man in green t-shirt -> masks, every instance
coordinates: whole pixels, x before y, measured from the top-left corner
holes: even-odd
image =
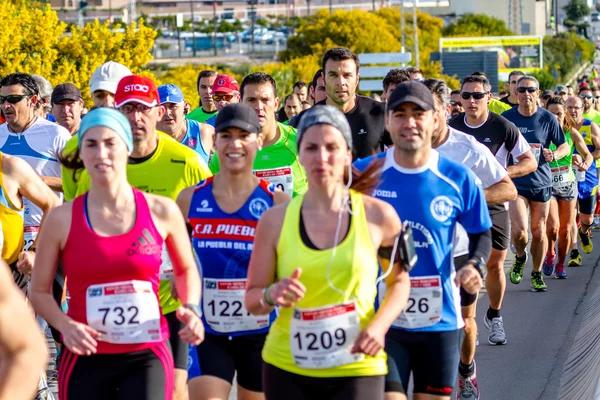
[[[197,89],[200,100],[200,106],[194,110],[187,114],[186,118],[202,123],[204,123],[210,118],[217,115],[217,109],[212,98],[212,86],[217,76],[217,72],[213,70],[204,70],[199,73],[197,80]]]
[[[263,148],[257,154],[254,164],[254,172],[258,178],[267,180],[286,193],[292,196],[304,193],[306,189],[306,174],[299,162],[297,152],[296,129],[277,122],[275,114],[279,107],[275,80],[269,75],[258,71],[247,76],[242,83],[240,89],[242,101],[254,109],[258,116],[264,141]],[[218,157],[216,153],[211,160],[209,166],[212,172],[216,173],[220,170]]]

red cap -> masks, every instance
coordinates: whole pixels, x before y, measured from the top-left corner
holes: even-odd
[[[588,90],[590,89],[590,85],[586,82],[582,82],[579,87],[578,89],[581,91],[582,90]]]
[[[159,104],[159,98],[157,88],[154,82],[149,78],[137,75],[130,75],[123,78],[119,81],[115,95],[115,108],[118,108],[130,102],[137,102],[149,107],[153,107]]]
[[[239,92],[239,86],[237,81],[233,77],[226,75],[218,75],[215,80],[212,86],[212,93],[219,92],[228,93],[235,92]]]

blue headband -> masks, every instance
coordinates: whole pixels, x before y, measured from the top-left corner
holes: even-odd
[[[83,117],[78,134],[78,145],[81,149],[84,134],[91,128],[100,126],[109,128],[117,134],[125,143],[130,153],[133,152],[133,141],[131,127],[129,122],[123,114],[115,109],[104,107],[100,107],[92,110]]]

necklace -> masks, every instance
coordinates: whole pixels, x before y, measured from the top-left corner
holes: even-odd
[[[7,125],[10,132],[15,133],[23,134],[35,121],[37,121],[37,117],[35,114],[27,123],[20,132],[16,132],[9,126],[11,125]]]

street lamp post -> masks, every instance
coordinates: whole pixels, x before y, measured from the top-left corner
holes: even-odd
[[[214,51],[214,56],[216,57],[218,52],[217,31],[217,5],[216,0],[213,0],[213,31]]]
[[[418,69],[420,67],[419,54],[419,39],[418,35],[417,16],[417,6],[418,0],[413,0],[413,18],[414,40],[414,44],[415,64]]]
[[[196,39],[194,25],[194,17],[193,4],[193,0],[189,0],[190,7],[191,19],[192,37],[192,41],[193,57],[196,57]]]

